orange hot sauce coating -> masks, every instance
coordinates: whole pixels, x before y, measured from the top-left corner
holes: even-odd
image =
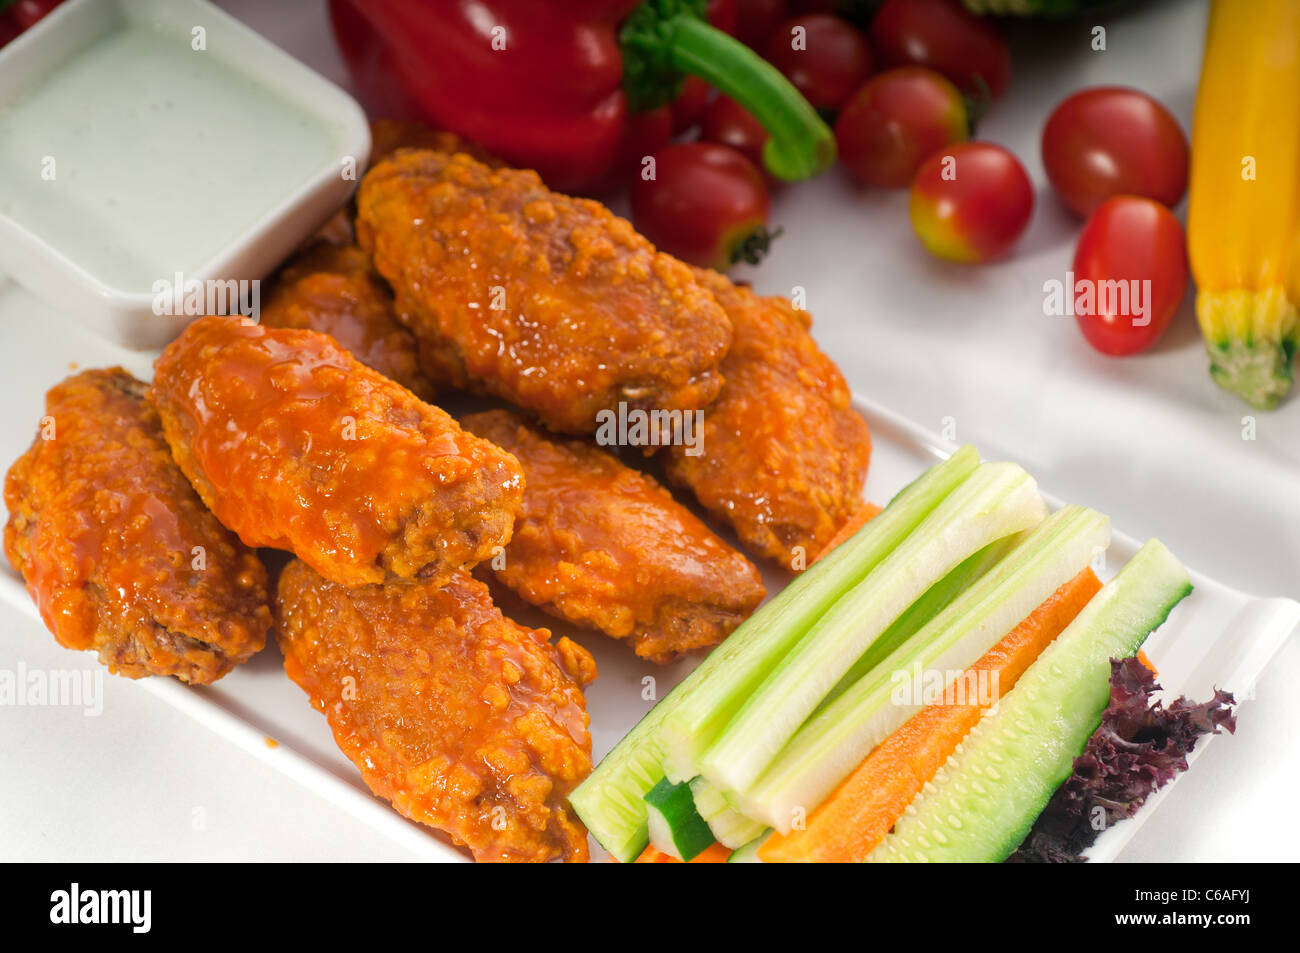
[[[339,748],[354,762],[370,789],[406,816],[446,832],[481,861],[587,860],[587,833],[565,801],[568,794],[591,770],[591,744],[582,686],[595,677],[595,663],[583,649],[564,638],[552,646],[547,630],[529,630],[504,617],[491,601],[486,586],[465,573],[454,574],[442,589],[427,583],[399,583],[347,589],[327,581],[296,559],[280,575],[277,597],[277,631],[287,673],[327,717]]]
[[[270,329],[234,318],[206,317],[195,321],[157,360],[152,395],[177,462],[213,512],[247,544],[291,550],[330,580],[349,586],[380,582],[389,577],[440,579],[477,562],[508,541],[524,488],[520,467],[511,455],[461,429],[451,417],[359,362],[326,335],[304,330]]]
[[[419,337],[426,374],[503,398],[534,413],[552,430],[585,435],[595,430],[597,413],[625,402],[634,409],[699,409],[715,397],[723,381],[717,368],[731,341],[731,327],[726,315],[686,265],[657,251],[627,223],[598,203],[550,192],[533,172],[490,168],[466,155],[404,149],[375,165],[363,180],[358,196],[357,238],[396,293],[398,313]]]
[[[509,450],[523,466],[526,482],[522,513],[496,576],[525,600],[558,617],[631,641],[637,655],[664,664],[680,653],[717,644],[753,611],[765,594],[760,574],[746,558],[732,549],[650,477],[625,466],[614,457],[577,439],[546,438],[513,413],[493,411],[466,417],[461,423],[469,430]]]
[[[317,241],[294,257],[277,275],[259,317],[266,327],[306,329],[328,334],[362,363],[406,387],[423,400],[433,399],[437,387],[420,371],[415,336],[397,320],[391,290],[371,266],[369,256],[357,246]]]
[[[215,520],[172,460],[155,410],[144,399],[145,385],[120,368],[85,371],[55,386],[46,396],[46,418],[30,449],[11,466],[4,486],[9,515],[4,542],[9,561],[21,573],[47,627],[66,648],[95,650],[112,672],[134,678],[152,674],[173,675],[194,685],[212,682],[262,648],[271,622],[265,569],[258,558]]]
[[[859,507],[871,446],[867,424],[851,406],[851,394],[839,369],[817,346],[809,332],[809,313],[797,310],[784,298],[759,296],[716,273],[701,269],[696,272],[727,312],[735,329],[735,341],[721,368],[727,382],[717,400],[704,410],[703,454],[689,457],[679,445],[669,449],[668,477],[690,489],[705,508],[732,526],[743,544],[753,552],[788,565],[797,546],[810,558],[822,549]]]

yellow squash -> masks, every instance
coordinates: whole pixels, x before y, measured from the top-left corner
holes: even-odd
[[[1258,408],[1272,408],[1291,386],[1293,360],[1300,337],[1300,67],[1300,0],[1214,0],[1210,12],[1205,55],[1194,116],[1188,233],[1190,261],[1198,287],[1197,312],[1216,382]]]

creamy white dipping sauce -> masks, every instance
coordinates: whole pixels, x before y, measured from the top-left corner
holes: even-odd
[[[307,112],[222,60],[218,49],[193,50],[190,36],[128,21],[25,89],[0,91],[0,210],[110,288],[127,293],[149,292],[155,281],[198,272],[225,247],[328,164],[338,162],[335,132],[326,119]]]

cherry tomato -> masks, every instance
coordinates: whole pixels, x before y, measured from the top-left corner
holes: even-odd
[[[8,9],[0,10],[0,49],[21,34],[22,30],[12,18]]]
[[[1164,205],[1147,197],[1117,196],[1103,202],[1090,217],[1082,232],[1073,263],[1076,320],[1085,338],[1100,352],[1110,355],[1127,355],[1147,350],[1165,331],[1180,306],[1189,276],[1184,232],[1178,221]]]
[[[1082,216],[1090,215],[1104,200],[1119,194],[1146,196],[1172,208],[1185,194],[1188,180],[1188,142],[1178,122],[1160,103],[1140,91],[1122,87],[1096,87],[1075,93],[1057,106],[1043,129],[1042,159],[1051,183],[1069,207]]]
[[[676,100],[671,104],[672,130],[673,135],[681,134],[699,122],[708,106],[711,87],[707,82],[697,76],[687,76],[683,83],[681,92]]]
[[[740,12],[740,0],[709,0],[707,7],[707,19],[710,24],[728,34],[735,35],[738,24]]]
[[[701,123],[701,138],[707,141],[725,145],[737,150],[762,170],[763,166],[762,151],[770,136],[767,131],[750,112],[728,97],[719,94],[707,108]]]
[[[940,150],[923,162],[912,185],[910,208],[914,230],[927,249],[940,258],[967,263],[991,260],[1005,254],[1019,238],[1029,222],[1034,204],[1034,190],[1019,160],[1010,151],[988,142],[970,141]]]
[[[865,36],[847,20],[830,14],[808,14],[787,19],[773,31],[764,48],[764,57],[779,69],[816,109],[837,110],[871,73],[871,52]]]
[[[633,225],[661,250],[696,265],[724,270],[741,257],[751,259],[765,248],[769,203],[767,188],[760,170],[736,150],[715,143],[693,142],[670,145],[655,155],[654,179],[638,176],[631,187],[630,200]]]
[[[44,17],[60,4],[63,0],[16,0],[9,8],[9,14],[22,30],[28,29]]]
[[[922,67],[901,67],[878,74],[867,81],[844,106],[834,127],[840,157],[851,174],[864,185],[901,189],[910,185],[921,162],[946,145],[967,140],[970,133],[965,101],[957,87],[940,74]]]
[[[608,171],[599,182],[589,186],[586,190],[590,195],[609,195],[622,189],[639,171],[646,157],[653,155],[669,143],[673,135],[673,106],[667,105],[650,110],[628,114],[624,131],[618,145],[614,160]]]
[[[751,48],[761,51],[764,45],[777,26],[785,19],[789,12],[787,0],[737,0],[736,37]]]
[[[888,67],[912,64],[927,67],[945,75],[969,97],[998,99],[1005,91],[1010,81],[1011,66],[1010,52],[1000,32],[991,22],[967,11],[958,0],[885,0],[872,21],[870,31],[871,46],[881,65]]]

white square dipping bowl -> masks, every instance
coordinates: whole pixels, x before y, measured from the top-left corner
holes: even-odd
[[[24,98],[96,46],[96,42],[130,28],[147,28],[188,41],[202,28],[203,55],[215,57],[220,72],[268,97],[266,115],[299,115],[301,128],[310,132],[320,163],[305,151],[292,155],[270,148],[239,155],[244,181],[280,181],[264,201],[230,183],[194,181],[192,189],[179,191],[175,211],[201,229],[213,201],[231,195],[239,209],[225,224],[228,235],[214,234],[200,261],[142,259],[140,274],[168,282],[179,272],[187,284],[261,279],[347,200],[368,157],[371,137],[363,111],[350,96],[224,12],[202,0],[69,0],[0,51],[0,153],[5,149],[6,121]],[[83,226],[76,204],[65,201],[52,214],[64,217],[63,240],[45,223],[38,221],[43,201],[39,169],[33,165],[30,178],[8,188],[34,190],[25,194],[0,186],[0,271],[113,343],[139,350],[159,349],[196,316],[157,308],[158,288],[139,279],[110,278],[69,249],[90,235],[103,236],[104,248],[112,248],[114,218],[98,208],[98,218],[87,209]],[[163,168],[166,157],[132,142],[124,131],[117,160],[143,164],[143,174],[175,174],[175,168]],[[203,112],[204,104],[182,83],[157,76],[170,108]],[[258,150],[263,143],[254,135],[230,143],[216,127],[211,150]],[[111,177],[108,163],[93,165],[92,174]],[[22,201],[25,215],[9,214]],[[89,108],[84,122],[91,125],[96,118]],[[19,157],[25,174],[29,155]],[[69,237],[67,221],[78,224]],[[97,129],[102,144],[105,123]],[[228,113],[233,94],[225,96]],[[194,200],[187,209],[185,194]]]

